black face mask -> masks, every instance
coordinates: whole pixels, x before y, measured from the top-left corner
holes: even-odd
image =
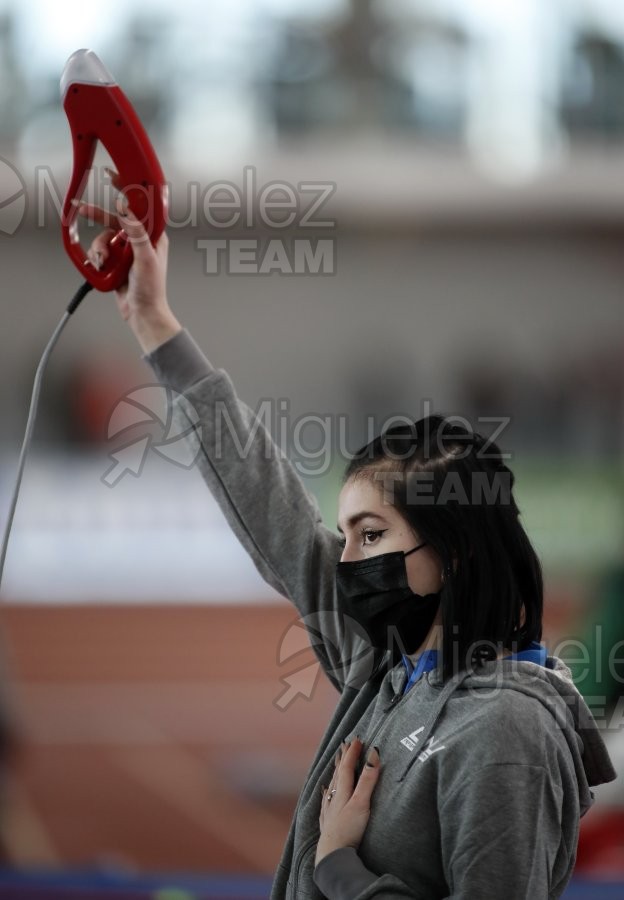
[[[393,637],[398,640],[400,652],[408,654],[415,652],[425,639],[433,623],[440,604],[441,591],[422,596],[413,592],[408,585],[405,557],[424,546],[426,541],[406,553],[400,550],[353,562],[339,562],[336,567],[336,582],[339,610],[351,617],[363,627],[372,646],[383,650],[390,649]]]

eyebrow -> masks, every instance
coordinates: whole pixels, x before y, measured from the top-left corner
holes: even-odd
[[[352,515],[347,521],[347,527],[350,528],[356,525],[360,521],[365,518],[374,518],[387,523],[386,519],[376,513],[368,511],[365,511]],[[339,523],[337,526],[337,530],[342,534],[344,533]]]

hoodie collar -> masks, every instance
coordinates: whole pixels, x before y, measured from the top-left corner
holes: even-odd
[[[452,693],[456,691],[482,689],[491,692],[492,688],[517,690],[537,700],[547,708],[564,734],[573,758],[579,786],[580,810],[581,817],[592,805],[594,797],[590,787],[613,781],[617,776],[596,722],[589,708],[574,683],[571,672],[567,665],[558,657],[547,657],[544,665],[527,664],[527,660],[514,660],[508,657],[484,662],[477,671],[458,673],[444,684],[438,666],[427,674],[427,678],[430,684],[440,690],[431,724],[431,728]]]
[[[406,693],[423,674],[436,668],[438,664],[438,653],[436,649],[423,651],[413,662],[411,657],[402,654],[403,664],[407,673],[407,681],[402,693]],[[530,662],[543,666],[547,665],[548,654],[546,646],[536,641],[532,641],[528,648],[502,658]]]

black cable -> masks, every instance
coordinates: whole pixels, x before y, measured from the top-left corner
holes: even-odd
[[[53,349],[70,316],[74,313],[84,298],[94,287],[86,280],[80,287],[70,302],[63,316],[52,335],[44,351],[37,368],[34,381],[25,433],[20,453],[15,484],[9,508],[8,516],[3,535],[0,553],[0,590],[1,588],[2,580],[9,539],[18,498],[25,462],[34,428],[41,385],[46,366]]]
[[[70,302],[66,310],[67,314],[69,315],[73,314],[80,304],[83,299],[94,287],[86,280],[80,287]]]

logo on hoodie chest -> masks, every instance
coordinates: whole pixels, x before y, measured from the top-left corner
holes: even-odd
[[[441,744],[432,734],[426,741],[421,751],[418,756],[418,761],[423,762],[435,753],[441,750],[445,749],[445,745]],[[419,742],[419,734],[424,730],[424,726],[422,726],[406,736],[399,742],[411,752],[416,748]]]

